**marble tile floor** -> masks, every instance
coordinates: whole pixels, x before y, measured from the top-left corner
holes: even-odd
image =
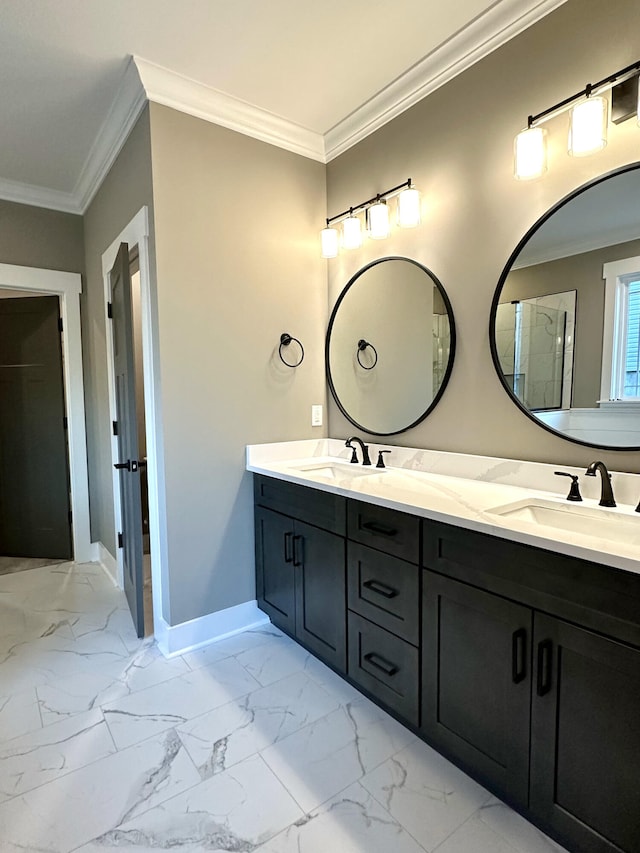
[[[272,626],[251,630],[174,659],[164,659],[152,641],[136,639],[124,596],[97,565],[66,563],[0,577],[0,853],[104,853],[109,850],[262,853],[561,853],[560,848]]]

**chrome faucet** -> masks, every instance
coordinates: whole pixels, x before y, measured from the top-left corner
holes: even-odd
[[[369,453],[369,449],[358,436],[354,436],[346,440],[345,445],[353,450],[351,462],[356,464],[358,461],[357,454],[355,448],[352,444],[352,442],[357,442],[360,446],[362,453],[362,464],[366,466],[371,464]]]
[[[587,476],[595,477],[597,470],[600,474],[601,478],[601,495],[599,505],[606,507],[616,507],[616,503],[614,498],[611,481],[611,477],[605,465],[602,461],[594,461],[589,466],[586,471]]]

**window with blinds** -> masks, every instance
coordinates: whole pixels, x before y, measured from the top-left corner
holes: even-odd
[[[624,398],[635,398],[640,397],[640,279],[628,282],[626,288],[626,326],[624,338],[625,349],[624,354],[625,373],[624,378]]]

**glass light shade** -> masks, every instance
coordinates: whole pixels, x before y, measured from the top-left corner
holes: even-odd
[[[343,220],[343,245],[345,249],[354,249],[360,247],[362,244],[362,232],[360,219],[356,216],[352,215]]]
[[[604,148],[607,142],[607,126],[608,112],[606,99],[599,97],[592,97],[578,104],[571,110],[571,114],[568,147],[568,153],[573,156],[584,156],[595,152]]]
[[[546,143],[546,130],[540,127],[525,129],[514,138],[514,177],[519,180],[530,180],[540,176],[547,170]]]
[[[324,258],[335,258],[338,254],[338,232],[336,228],[327,227],[320,232],[321,240],[321,256]]]
[[[421,220],[420,201],[420,192],[414,187],[409,187],[401,192],[398,197],[398,226],[405,228],[410,228],[419,225]]]
[[[383,239],[389,236],[390,231],[389,212],[387,204],[383,201],[378,201],[367,209],[367,219],[369,235],[373,239]]]

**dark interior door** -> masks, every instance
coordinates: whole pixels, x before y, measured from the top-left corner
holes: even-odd
[[[72,547],[68,463],[59,307],[58,296],[0,299],[0,555],[12,556],[73,559]]]
[[[117,437],[119,456],[119,471],[123,543],[124,589],[138,637],[142,637],[144,633],[143,591],[143,541],[138,439],[137,434],[137,418],[132,310],[132,294],[128,245],[123,243],[120,247],[114,266],[110,273],[113,329],[115,388],[117,419]]]

